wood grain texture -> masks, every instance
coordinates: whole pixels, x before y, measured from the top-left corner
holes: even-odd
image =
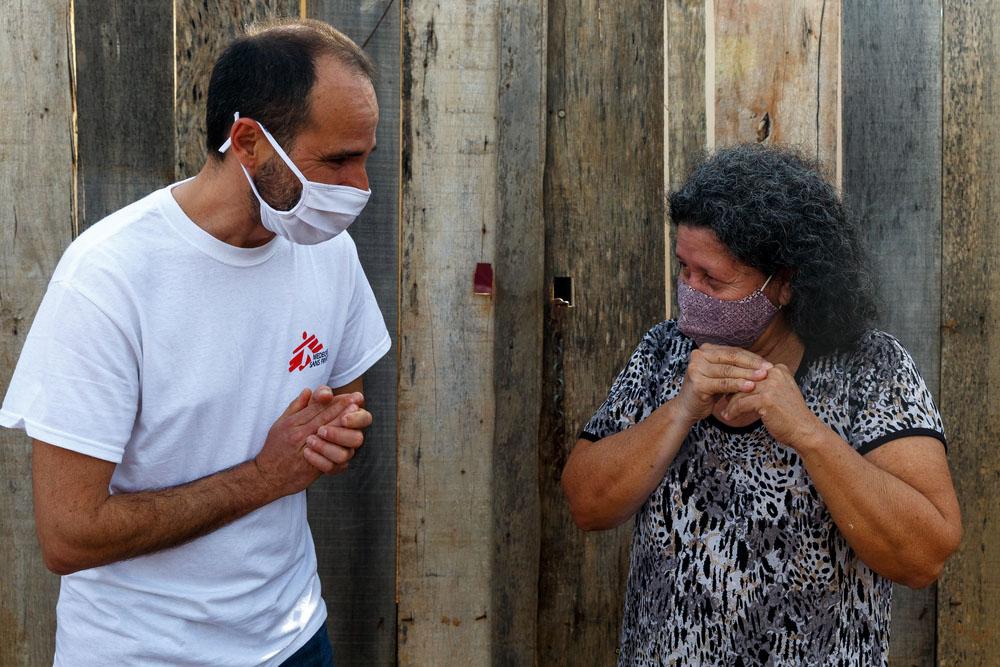
[[[613,380],[645,332],[664,317],[663,150],[663,4],[635,0],[604,4],[594,0],[555,0],[549,4],[547,75],[547,145],[545,178],[546,276],[572,276],[577,299],[574,309],[548,304],[545,318],[540,470],[542,529],[538,624],[538,663],[544,665],[607,665],[615,662],[628,562],[631,523],[613,531],[584,534],[573,524],[560,484],[561,471],[582,427],[605,398]]]
[[[78,218],[81,231],[116,210],[173,181],[175,140],[173,113],[174,96],[173,2],[130,2],[126,0],[74,0],[77,86],[78,170]]]
[[[531,665],[535,659],[537,634],[540,505],[538,491],[538,440],[542,383],[542,331],[545,300],[543,186],[545,159],[545,77],[546,3],[542,1],[501,0],[498,88],[497,172],[498,176],[495,264],[496,269],[494,363],[495,416],[492,473],[493,557],[489,568],[492,586],[489,618],[493,665]]]
[[[241,32],[244,27],[255,21],[278,17],[298,17],[299,0],[175,0],[176,95],[174,116],[176,141],[175,152],[175,179],[180,180],[195,175],[204,164],[206,152],[205,106],[212,67],[230,41]]]
[[[666,171],[667,183],[670,190],[678,189],[705,152],[706,143],[705,72],[705,0],[667,0],[665,7],[667,31],[665,42],[666,54],[665,77],[667,107],[665,114],[667,132],[666,141]]]
[[[377,148],[366,163],[373,196],[350,231],[393,340],[394,348],[365,374],[366,405],[376,420],[366,433],[366,442],[346,475],[318,482],[309,489],[309,519],[313,532],[324,593],[330,613],[329,627],[338,665],[376,666],[396,664],[396,531],[397,383],[398,261],[400,160],[400,7],[397,0],[384,0],[357,3],[344,0],[309,0],[307,7],[309,17],[327,21],[363,46],[376,65],[376,92],[381,115],[376,133]]]
[[[1000,414],[995,401],[1000,389],[1000,194],[1000,1],[944,1],[943,218],[941,406],[950,442],[949,455],[964,519],[965,536],[959,552],[949,561],[939,585],[938,628],[938,656],[941,666],[995,665],[1000,654],[1000,511]]]
[[[490,659],[491,559],[493,555],[492,474],[494,427],[494,300],[473,294],[472,279],[476,262],[495,262],[497,207],[497,133],[499,56],[498,3],[479,0],[460,3],[403,2],[401,250],[398,514],[399,549],[398,564],[399,664],[404,665],[487,664]]]
[[[67,4],[59,0],[40,0],[36,2],[0,3],[0,85],[7,122],[0,125],[0,340],[0,396],[5,395],[26,336],[55,265],[74,235],[73,204],[72,114],[69,17]],[[0,429],[0,588],[0,666],[29,667],[53,663],[55,610],[59,579],[45,570],[35,536],[30,469],[31,443],[22,431]]]
[[[706,124],[705,0],[667,0],[664,7],[666,24],[665,47],[665,86],[666,98],[665,121],[665,179],[668,192],[679,189],[705,153],[707,139]],[[677,273],[677,263],[672,261],[674,244],[669,224],[665,223],[666,246],[665,261],[666,304],[671,317],[677,317],[677,308],[673,294]]]
[[[898,337],[906,349],[910,351],[935,397],[939,397],[941,265],[941,4],[933,0],[889,0],[876,3],[846,3],[843,15],[843,186],[845,202],[859,221],[877,273],[882,313],[878,327]],[[890,664],[904,667],[935,664],[936,589],[913,590],[897,584],[893,592],[892,626],[890,636]],[[906,26],[907,39],[896,38],[899,26]]]
[[[761,141],[797,146],[805,153],[823,162],[831,178],[838,181],[839,141],[839,101],[840,0],[737,0],[729,1],[709,0],[714,18],[710,42],[715,45],[705,57],[714,86],[709,92],[714,98],[714,109],[709,114],[708,143],[710,147],[746,142]]]

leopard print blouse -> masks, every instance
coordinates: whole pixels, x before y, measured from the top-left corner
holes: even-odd
[[[636,514],[618,661],[619,666],[662,665],[855,665],[867,667],[887,663],[891,584],[859,560],[836,527],[796,453],[773,439],[760,422],[733,429],[710,417],[695,424],[660,484]],[[927,434],[944,442],[942,422],[933,401],[909,354],[888,334],[870,330],[853,352],[804,359],[796,375],[808,406],[862,455],[895,438]],[[595,441],[631,427],[679,392],[694,343],[679,332],[674,321],[666,321],[649,330],[612,387],[607,400],[587,424],[581,437]]]

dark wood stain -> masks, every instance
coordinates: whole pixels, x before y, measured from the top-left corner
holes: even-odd
[[[882,312],[878,327],[898,337],[914,357],[934,396],[939,398],[941,267],[941,26],[940,3],[930,0],[893,0],[876,3],[844,3],[842,74],[843,98],[843,187],[845,202],[860,224],[865,244],[872,254]],[[890,662],[908,665],[934,665],[936,589],[913,590],[896,584],[893,594],[892,626],[890,636]],[[893,38],[895,26],[907,25],[907,39]]]
[[[365,397],[375,421],[366,433],[366,442],[345,475],[320,480],[309,489],[309,521],[313,531],[324,595],[330,609],[329,627],[337,664],[366,666],[396,664],[396,522],[398,257],[400,164],[400,7],[397,0],[359,3],[334,0],[308,0],[307,15],[328,22],[360,44],[367,43],[365,49],[376,65],[376,92],[381,116],[376,133],[377,149],[367,161],[372,196],[363,213],[349,229],[393,340],[393,349],[365,374]]]
[[[496,256],[494,370],[495,411],[492,465],[493,553],[491,564],[491,661],[493,665],[531,665],[535,657],[540,535],[540,508],[538,490],[538,440],[542,383],[542,335],[545,304],[543,186],[545,159],[545,4],[502,0],[500,7],[500,59],[497,86],[499,105],[497,141],[498,205],[495,252]]]

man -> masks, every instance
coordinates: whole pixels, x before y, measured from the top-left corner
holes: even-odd
[[[25,344],[0,415],[0,425],[24,429],[33,440],[33,483],[37,529],[46,566],[63,577],[57,611],[56,665],[234,665],[330,664],[330,653],[313,543],[306,520],[305,489],[322,474],[343,472],[372,419],[363,407],[361,375],[390,349],[389,336],[346,229],[369,195],[365,162],[374,147],[378,114],[371,62],[351,40],[323,23],[305,21],[260,27],[232,43],[214,66],[207,102],[207,141],[210,157],[197,177],[160,190],[95,224],[69,247],[56,270]]]

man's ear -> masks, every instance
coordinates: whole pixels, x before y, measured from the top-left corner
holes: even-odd
[[[231,145],[229,149],[243,166],[253,174],[256,170],[268,157],[268,151],[273,151],[260,129],[259,125],[252,120],[245,118],[240,118],[235,120],[230,130]]]

